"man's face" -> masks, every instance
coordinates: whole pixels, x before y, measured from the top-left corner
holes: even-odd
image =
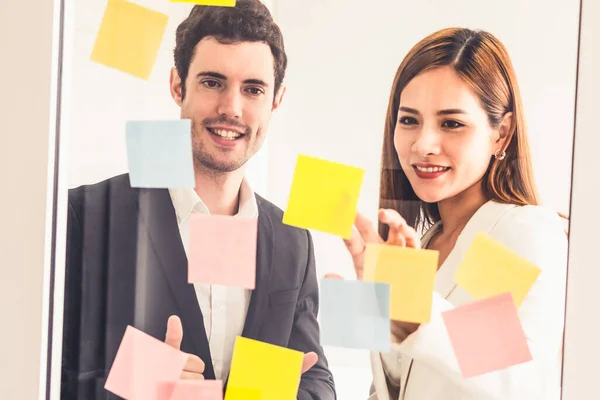
[[[194,160],[196,166],[215,172],[231,172],[239,169],[259,150],[264,142],[271,114],[279,107],[284,89],[274,94],[274,60],[269,46],[261,42],[242,42],[234,44],[222,44],[212,37],[206,37],[197,44],[185,84],[185,98],[181,96],[181,82],[175,67],[171,74],[171,91],[174,99],[181,108],[181,118],[191,119]]]

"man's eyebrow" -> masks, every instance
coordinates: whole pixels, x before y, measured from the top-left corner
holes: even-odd
[[[210,77],[223,80],[227,80],[227,77],[219,73],[210,71],[200,71],[196,76],[196,78],[205,77]]]
[[[268,87],[269,85],[264,81],[260,79],[248,79],[243,81],[244,84],[250,84],[259,85],[264,87]]]
[[[207,77],[211,77],[213,78],[222,80],[227,81],[227,77],[224,75],[216,72],[210,71],[200,71],[196,76],[196,78]],[[254,79],[247,79],[243,81],[244,84],[248,84],[259,85],[264,87],[268,87],[269,85],[264,81],[260,79],[256,79],[252,78]]]

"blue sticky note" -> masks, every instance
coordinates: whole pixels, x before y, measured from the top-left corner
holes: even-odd
[[[391,341],[390,322],[390,284],[360,281],[349,281],[334,279],[323,279],[321,283],[321,344],[348,348],[363,349],[380,352],[385,352],[389,351]]]
[[[195,183],[192,151],[191,122],[188,118],[180,120],[148,121],[128,121],[126,125],[126,139],[128,163],[130,174],[130,183],[132,187],[143,188],[195,188]]]

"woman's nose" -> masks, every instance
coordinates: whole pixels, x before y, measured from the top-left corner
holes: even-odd
[[[435,129],[427,128],[423,128],[418,134],[415,138],[412,147],[412,151],[416,153],[421,156],[426,155],[438,154],[440,150],[440,141],[441,139],[439,133]]]

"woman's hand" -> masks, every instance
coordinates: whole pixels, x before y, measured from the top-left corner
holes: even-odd
[[[410,227],[404,219],[397,211],[390,209],[380,209],[378,212],[378,219],[389,226],[389,231],[387,241],[383,240],[373,225],[366,217],[359,213],[356,214],[355,223],[356,230],[353,230],[351,238],[344,241],[353,259],[355,271],[359,280],[362,280],[364,275],[364,256],[367,243],[371,243],[392,245],[421,249],[420,239],[414,228]],[[397,321],[392,321],[391,328],[392,334],[398,342],[402,341],[409,335],[418,329],[419,324]]]
[[[380,209],[378,213],[379,220],[389,226],[389,232],[387,241],[383,240],[373,225],[364,215],[357,213],[355,220],[355,227],[358,229],[353,231],[350,239],[344,241],[353,259],[355,270],[359,280],[363,280],[364,264],[364,256],[367,243],[385,244],[420,249],[420,240],[417,233],[414,228],[410,227],[397,211],[390,209]]]

